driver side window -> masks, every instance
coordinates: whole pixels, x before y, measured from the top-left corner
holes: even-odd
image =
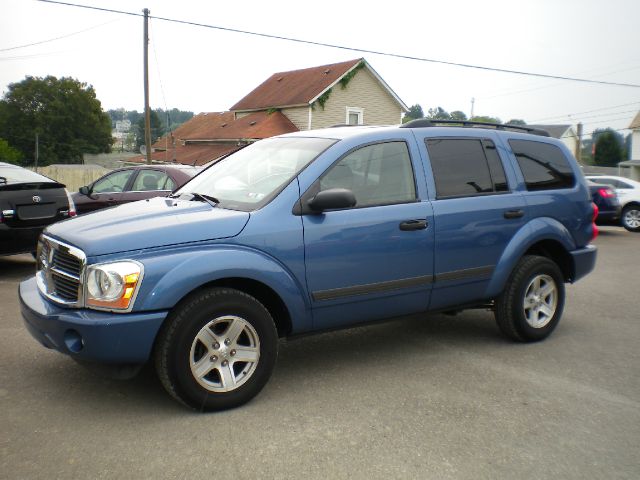
[[[132,170],[126,170],[112,173],[97,181],[92,188],[92,193],[121,192],[123,191],[130,177],[135,172]]]
[[[351,190],[356,198],[356,208],[362,207],[412,202],[416,200],[416,189],[411,161],[406,143],[402,141],[396,141],[365,146],[350,153],[329,169],[320,179],[320,191],[335,188],[343,188]]]

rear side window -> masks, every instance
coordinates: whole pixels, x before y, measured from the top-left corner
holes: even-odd
[[[509,191],[503,167],[493,142],[489,140],[448,138],[446,139],[426,139],[426,144],[430,159],[436,185],[437,199],[445,198],[484,195]]]
[[[531,191],[570,188],[575,184],[575,177],[567,159],[560,148],[554,145],[540,142],[524,140],[510,140],[509,143],[516,157],[526,183],[527,190]]]

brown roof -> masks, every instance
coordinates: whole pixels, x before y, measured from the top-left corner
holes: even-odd
[[[276,73],[269,78],[250,93],[234,105],[230,110],[237,111],[257,110],[278,107],[308,104],[325,90],[332,85],[363,60],[362,58],[354,60],[293,71]]]
[[[195,140],[220,139],[259,139],[266,138],[286,133],[294,132],[299,130],[285,115],[278,111],[270,113],[264,111],[252,113],[236,120],[212,126],[207,126],[193,131],[187,136],[183,137],[187,142]]]
[[[631,129],[640,129],[640,112],[638,112],[638,113],[633,120],[629,127]]]
[[[223,124],[227,124],[234,121],[235,115],[231,112],[204,112],[196,115],[181,125],[172,132],[173,138],[177,140],[191,137],[196,132],[200,132],[218,127]],[[156,141],[151,148],[160,149],[165,149],[168,145],[170,149],[172,144],[171,134],[167,134]]]
[[[192,165],[202,165],[233,151],[237,149],[239,140],[248,141],[262,139],[299,130],[288,118],[278,111],[272,113],[264,112],[255,112],[238,119],[234,120],[235,115],[230,112],[215,112],[198,114],[175,130],[172,139],[167,135],[156,141],[152,147],[152,160],[158,162],[174,162]],[[140,155],[127,161],[142,163],[146,161],[146,157]]]
[[[202,165],[233,151],[237,150],[239,147],[236,142],[232,142],[213,144],[194,144],[183,145],[181,142],[176,145],[175,150],[171,147],[166,151],[156,151],[151,153],[152,161],[157,162],[173,162],[175,152],[175,157],[176,163],[191,165]],[[139,155],[139,156],[128,158],[126,162],[143,163],[147,160],[145,156]]]

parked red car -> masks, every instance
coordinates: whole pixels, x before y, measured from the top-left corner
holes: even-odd
[[[166,196],[184,184],[199,172],[201,168],[185,165],[143,165],[122,168],[109,173],[87,186],[80,187],[79,192],[71,194],[78,214],[88,213],[100,209],[125,203],[161,196]]]

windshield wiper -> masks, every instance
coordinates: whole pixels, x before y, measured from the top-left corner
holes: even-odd
[[[189,192],[190,195],[192,195],[192,200],[195,199],[206,202],[210,205],[215,208],[220,202],[217,198],[208,195],[195,192]]]

